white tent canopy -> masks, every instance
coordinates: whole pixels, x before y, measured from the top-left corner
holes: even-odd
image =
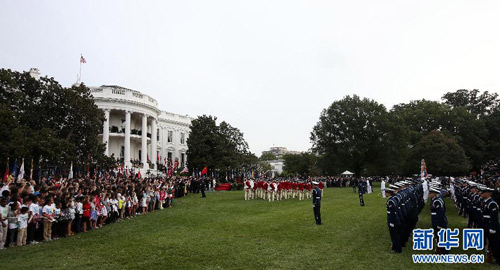
[[[340,175],[353,175],[355,174],[347,170],[345,171]]]

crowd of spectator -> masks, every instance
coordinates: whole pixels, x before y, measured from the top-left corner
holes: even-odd
[[[0,184],[0,249],[17,245],[36,244],[42,241],[48,241],[98,229],[108,224],[132,218],[155,211],[172,207],[175,199],[186,195],[190,192],[199,192],[201,185],[212,183],[207,177],[204,182],[193,177],[147,177],[143,178],[138,175],[125,177],[117,177],[113,172],[111,176],[99,177],[76,177],[71,179],[54,177],[28,181],[16,182],[11,176],[8,181]]]

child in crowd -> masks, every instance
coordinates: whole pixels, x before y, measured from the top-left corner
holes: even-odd
[[[52,238],[57,239],[58,239],[62,236],[63,236],[62,230],[63,226],[62,225],[63,221],[62,210],[61,212],[62,203],[59,201],[58,200],[55,204],[54,211],[54,215],[53,220],[54,220],[52,224],[52,229],[54,237]]]
[[[91,213],[90,220],[90,221],[92,229],[96,229],[97,221],[98,217],[96,204],[95,201],[95,197],[91,197],[91,201],[90,202],[91,206],[91,210],[90,215]]]
[[[27,232],[28,224],[31,218],[30,217],[28,213],[29,209],[28,207],[22,207],[21,210],[20,214],[18,216],[18,225],[17,242],[17,246],[21,246],[26,245],[27,239]]]
[[[18,224],[19,208],[19,206],[17,202],[11,202],[9,212],[7,217],[8,217],[8,235],[9,240],[8,243],[9,247],[14,246],[16,245]]]
[[[10,208],[7,204],[7,200],[5,197],[1,197],[3,198],[0,198],[0,226],[1,224],[0,231],[0,249],[4,249],[6,242],[8,231],[8,216]]]
[[[69,236],[74,235],[74,232],[72,231],[73,221],[75,218],[75,214],[76,212],[75,207],[74,198],[70,197],[69,200],[66,205],[66,212],[64,213],[66,218],[67,223],[66,226],[66,235]]]
[[[82,226],[83,212],[83,208],[82,197],[80,196],[79,195],[76,199],[75,217],[75,225],[76,229],[74,230],[78,233],[81,233],[82,231]]]
[[[87,196],[85,196],[83,200],[83,216],[82,214],[83,231],[84,233],[87,232],[87,227],[89,227],[90,229],[91,223],[90,225],[91,213],[91,204]]]
[[[42,210],[43,222],[43,239],[46,241],[51,241],[52,239],[52,224],[54,221],[54,209],[53,207],[54,199],[51,197],[47,199],[46,200],[45,204]]]

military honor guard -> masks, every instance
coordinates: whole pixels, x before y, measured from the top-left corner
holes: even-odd
[[[305,183],[301,182],[300,181],[298,189],[299,191],[299,200],[304,200],[305,190]]]
[[[387,209],[387,223],[392,244],[391,251],[397,253],[402,253],[401,234],[401,214],[397,198],[395,197],[396,189],[389,188],[385,188],[385,192],[387,197],[388,197],[386,205]]]
[[[251,199],[251,195],[250,195],[252,188],[250,182],[250,181],[248,178],[245,182],[244,191],[244,196],[245,200],[247,200]]]
[[[322,225],[321,218],[321,211],[320,213],[321,203],[322,192],[321,190],[318,186],[318,182],[313,182],[313,189],[312,193],[313,203],[313,210],[315,218],[316,225]]]
[[[363,195],[366,191],[365,192],[366,185],[366,181],[360,180],[362,181],[359,181],[358,193],[360,202],[360,206],[365,206]]]
[[[387,223],[392,244],[391,251],[395,253],[401,253],[403,247],[405,247],[413,230],[418,222],[418,215],[424,206],[422,194],[423,194],[421,183],[408,179],[407,180],[398,182],[385,189],[388,198],[386,206],[387,206]]]
[[[437,235],[439,230],[447,228],[448,224],[446,213],[446,209],[445,204],[441,196],[440,191],[440,186],[431,184],[429,191],[429,197],[431,200],[431,207],[430,205],[431,213],[431,219],[432,227],[434,230],[435,235],[435,239],[437,239]],[[436,254],[446,254],[448,253],[445,248],[440,248],[436,246]]]
[[[386,198],[386,195],[385,191],[386,187],[386,183],[383,178],[381,181],[381,194],[383,198]]]
[[[307,199],[311,199],[312,195],[312,185],[309,181],[308,184],[307,182],[305,188],[306,192],[305,190],[306,197]]]
[[[484,201],[483,205],[482,218],[482,226],[484,230],[485,239],[487,239],[488,253],[493,255],[495,259],[497,264],[500,264],[500,241],[499,237],[500,229],[498,218],[499,205],[493,200],[492,196],[494,189],[485,186],[481,186],[480,188],[481,197]]]

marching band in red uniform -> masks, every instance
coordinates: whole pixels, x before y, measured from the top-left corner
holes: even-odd
[[[299,200],[310,199],[312,195],[312,186],[311,179],[299,181],[297,180],[293,181],[287,180],[256,180],[252,179],[246,179],[244,182],[245,196],[245,200],[249,200],[258,198],[271,201],[278,200],[294,199],[298,197]],[[323,189],[324,185],[320,181],[319,188]]]

